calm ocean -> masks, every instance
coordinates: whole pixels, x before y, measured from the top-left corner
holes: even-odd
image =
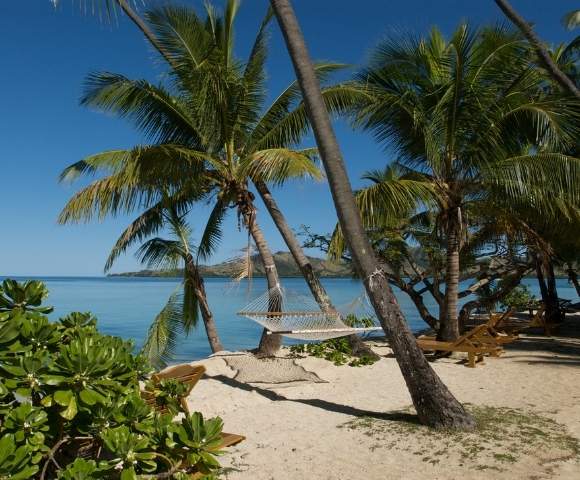
[[[54,306],[55,310],[51,317],[56,318],[72,311],[91,311],[98,319],[100,328],[105,333],[134,340],[138,349],[142,343],[149,325],[179,283],[177,279],[112,277],[37,277],[47,284],[51,294],[45,304]],[[265,279],[257,278],[252,280],[250,290],[247,283],[233,284],[230,279],[210,278],[205,280],[209,303],[215,316],[219,334],[226,349],[235,350],[256,347],[262,329],[250,320],[238,316],[234,314],[250,300],[262,294],[266,288]],[[337,307],[346,306],[362,294],[361,281],[348,279],[324,279],[323,283]],[[210,354],[202,324],[196,331],[181,340],[177,352],[176,361],[195,360]],[[426,328],[406,294],[396,292],[402,308],[412,329],[417,330]],[[308,295],[308,289],[304,281],[298,278],[283,278],[282,283],[286,290]],[[560,298],[577,299],[576,292],[563,278],[557,282]],[[532,279],[524,281],[538,297],[537,283]],[[426,295],[427,306],[434,309],[434,302]]]

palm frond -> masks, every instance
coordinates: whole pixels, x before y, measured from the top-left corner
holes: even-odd
[[[148,240],[141,245],[135,254],[139,261],[151,268],[160,269],[175,270],[183,260],[187,254],[180,240],[169,240],[157,237]]]
[[[301,101],[301,92],[297,82],[293,82],[281,93],[265,111],[253,129],[246,148],[251,150],[285,146],[297,144],[308,129],[308,119]],[[341,86],[331,86],[322,88],[328,110],[333,114],[342,113],[354,103],[353,97],[364,94],[361,89],[357,88],[353,85],[345,84]],[[347,65],[336,63],[322,63],[315,66],[315,70],[319,80],[323,84],[332,74],[345,68]]]
[[[283,148],[273,148],[270,149],[258,151],[242,160],[241,165],[241,172],[244,177],[249,177],[256,181],[260,180],[267,183],[282,184],[287,180],[293,178],[309,178],[320,180],[323,176],[322,172],[316,165],[314,161],[317,157],[317,149],[294,150]]]
[[[172,294],[167,303],[155,318],[148,331],[146,340],[141,351],[149,360],[151,364],[158,368],[164,367],[173,357],[179,340],[183,333],[183,295],[181,291],[182,287],[181,284]]]
[[[500,194],[495,195],[498,199],[515,204],[526,204],[533,208],[539,213],[551,215],[564,215],[568,217],[573,210],[580,207],[580,159],[556,153],[537,153],[539,154],[513,157],[491,165],[482,172],[488,182],[499,190]]]
[[[104,20],[109,21],[116,20],[118,13],[119,6],[117,0],[76,0],[76,2],[79,6],[80,11],[84,14],[90,14],[98,17],[102,21]],[[145,0],[125,0],[129,5],[133,5],[135,8],[145,4]],[[59,0],[50,0],[56,9],[60,5],[61,1]]]
[[[109,271],[116,260],[119,256],[126,252],[126,250],[136,243],[142,241],[146,238],[156,233],[162,228],[164,219],[163,214],[164,202],[160,201],[152,207],[148,209],[140,215],[128,226],[117,240],[108,257],[104,269],[105,272]]]
[[[199,304],[198,297],[194,291],[200,286],[196,284],[199,277],[198,274],[194,274],[186,269],[183,284],[183,325],[184,333],[188,334],[197,327],[199,319]]]
[[[185,98],[172,95],[162,86],[155,86],[144,80],[131,80],[122,75],[106,72],[90,74],[87,78],[81,104],[114,114],[122,118],[129,118],[141,132],[156,143],[172,143],[189,146],[198,149],[203,147],[205,141],[203,133],[199,123],[191,114]]]
[[[580,25],[580,11],[579,9],[568,12],[562,19],[562,23],[568,30],[572,30]]]
[[[197,259],[196,264],[200,261],[207,261],[216,250],[222,237],[222,224],[228,209],[227,204],[218,199],[213,208],[206,223],[204,231],[199,241],[197,251]]]

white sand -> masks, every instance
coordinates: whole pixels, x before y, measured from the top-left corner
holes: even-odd
[[[338,428],[360,416],[371,416],[408,407],[412,403],[393,357],[382,359],[371,367],[354,368],[347,366],[337,367],[322,359],[308,358],[297,361],[307,369],[314,372],[329,383],[299,383],[279,385],[249,385],[229,380],[235,373],[219,358],[211,358],[202,362],[208,368],[208,376],[195,387],[189,400],[192,409],[201,411],[207,416],[219,415],[224,419],[226,431],[245,435],[248,440],[228,450],[221,460],[226,469],[225,478],[261,480],[342,479],[541,479],[545,478],[580,479],[580,464],[575,460],[556,461],[540,452],[525,456],[513,464],[504,465],[504,471],[478,471],[470,460],[444,459],[437,465],[429,464],[415,450],[412,437],[397,446],[391,445],[388,438],[377,438],[363,429]],[[480,405],[507,407],[532,410],[565,425],[570,434],[580,439],[580,342],[572,338],[527,337],[514,344],[501,358],[489,358],[475,369],[467,368],[452,359],[439,360],[431,365],[460,401]],[[385,345],[374,348],[380,355],[388,355],[390,351]],[[425,454],[433,454],[438,445],[430,445]]]

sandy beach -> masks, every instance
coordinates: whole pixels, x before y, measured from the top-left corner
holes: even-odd
[[[235,378],[237,371],[228,366],[224,357],[213,357],[202,362],[207,368],[207,375],[194,389],[188,401],[192,409],[201,411],[207,416],[219,415],[224,419],[226,431],[244,434],[248,439],[227,452],[221,459],[226,479],[284,480],[289,479],[468,479],[542,479],[547,478],[580,479],[580,466],[578,454],[554,444],[533,443],[544,435],[542,428],[531,427],[519,434],[517,446],[513,447],[511,436],[498,432],[485,440],[442,434],[432,436],[399,412],[408,412],[411,402],[395,360],[385,343],[373,342],[372,347],[383,357],[375,365],[359,368],[332,365],[329,361],[313,358],[299,358],[295,362],[309,372],[314,372],[324,383],[309,381],[276,384],[248,383]],[[501,358],[489,358],[475,369],[465,367],[460,359],[441,359],[431,364],[457,398],[475,408],[500,407],[500,412],[515,410],[520,413],[534,415],[553,426],[572,443],[580,440],[580,318],[576,317],[568,322],[555,337],[525,335],[518,341],[508,346]]]

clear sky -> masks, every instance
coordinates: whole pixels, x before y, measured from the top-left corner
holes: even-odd
[[[58,213],[78,185],[61,185],[56,180],[63,168],[87,155],[109,149],[132,147],[143,140],[127,122],[78,106],[83,80],[89,72],[105,70],[157,81],[162,71],[160,62],[132,23],[121,17],[116,24],[99,21],[98,17],[82,13],[78,6],[93,0],[63,0],[56,11],[49,0],[0,0],[0,275],[100,275],[109,249],[131,217],[120,217],[99,223],[59,226],[56,222]],[[355,65],[363,63],[369,51],[386,33],[402,30],[424,35],[433,24],[449,34],[463,18],[479,25],[503,19],[493,0],[293,0],[313,58],[340,61]],[[327,185],[299,181],[274,192],[291,225],[295,227],[305,224],[322,233],[332,231],[336,218]],[[534,22],[541,38],[554,43],[569,41],[573,36],[560,25],[561,15],[579,6],[576,0],[512,0],[512,4],[528,19]],[[354,185],[360,185],[359,177],[365,170],[382,167],[393,157],[373,143],[370,136],[352,131],[345,123],[337,122],[337,131]],[[273,23],[268,65],[270,95],[274,96],[293,79],[293,73],[277,26]],[[246,55],[267,5],[267,0],[243,0],[237,23],[237,54]],[[234,212],[225,226],[225,236],[215,262],[232,257],[247,241],[246,234],[237,230]],[[258,205],[261,223],[274,251],[286,249],[262,205]],[[200,208],[190,213],[194,234],[198,235],[207,215],[206,209]],[[119,260],[114,271],[126,271],[140,268],[133,256],[129,254]],[[187,4],[200,9],[202,0],[182,0]]]

